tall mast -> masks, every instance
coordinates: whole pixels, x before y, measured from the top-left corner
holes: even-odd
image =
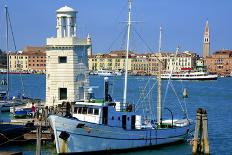
[[[7,99],[9,99],[9,52],[8,54],[9,50],[9,49],[8,45],[9,47],[8,39],[9,41],[8,36],[8,9],[6,5],[5,6],[6,21],[6,45],[7,59],[7,92],[6,96],[7,94]]]
[[[161,49],[162,33],[162,27],[160,27],[159,43],[158,56],[158,67],[157,82],[157,122],[159,126],[162,122],[162,113],[161,98],[161,73],[162,65],[161,58],[162,60],[161,55]]]
[[[127,101],[127,84],[128,68],[128,60],[129,46],[130,36],[131,20],[131,0],[128,0],[128,23],[127,38],[127,44],[126,53],[125,68],[125,75],[124,88],[123,103],[125,104]]]

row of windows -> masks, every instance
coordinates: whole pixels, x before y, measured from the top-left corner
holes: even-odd
[[[29,64],[29,66],[46,66],[46,64]]]
[[[36,56],[38,57],[33,56],[29,56],[29,59],[31,58],[35,59],[36,57],[37,59],[40,58],[42,59],[46,57],[44,56],[40,56],[42,57]],[[11,56],[9,57],[12,58],[14,57],[15,59],[19,58],[17,59],[23,59],[25,57],[21,56]],[[27,59],[28,57],[26,55],[25,59]]]
[[[90,108],[86,107],[75,107],[74,109],[74,113],[77,114],[86,114],[95,115],[99,115],[99,109],[97,108],[92,108],[88,107]]]
[[[41,61],[37,60],[37,62],[46,62],[46,60],[39,60]],[[32,60],[32,62],[35,62],[35,60]],[[31,62],[31,60],[28,61]]]

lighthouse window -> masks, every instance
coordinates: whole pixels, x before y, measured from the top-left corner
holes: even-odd
[[[66,100],[67,98],[67,88],[59,88],[59,99],[62,100]]]
[[[58,60],[59,58],[59,63],[67,63],[67,57],[65,56],[59,56]]]

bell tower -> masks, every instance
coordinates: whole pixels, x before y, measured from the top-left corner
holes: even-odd
[[[207,58],[205,57],[209,56],[210,52],[210,33],[209,29],[208,20],[206,22],[204,34],[203,47],[203,58]]]
[[[88,62],[87,51],[91,46],[91,45],[87,38],[83,39],[77,38],[76,33],[76,15],[77,11],[67,6],[64,6],[56,11],[56,18],[57,22],[56,27],[57,32],[56,37],[47,38],[46,49],[46,106],[52,106],[60,104],[65,101],[72,102],[81,100],[85,100],[88,90],[89,86],[88,69]]]

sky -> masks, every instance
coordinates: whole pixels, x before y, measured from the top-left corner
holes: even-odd
[[[181,51],[193,51],[202,56],[203,36],[206,20],[209,20],[210,33],[211,53],[221,49],[232,49],[232,16],[231,12],[232,8],[232,0],[132,0],[132,18],[133,22],[130,43],[130,49],[141,53],[158,51],[159,28],[162,24],[163,29],[162,40],[162,51],[174,51],[178,45]],[[5,27],[5,15],[4,6],[7,5],[8,7],[12,25],[17,48],[17,50],[21,50],[27,46],[42,46],[46,45],[46,38],[56,36],[56,10],[66,5],[78,11],[77,18],[77,36],[80,38],[86,38],[88,33],[91,35],[93,43],[93,53],[107,53],[112,50],[116,50],[125,49],[126,31],[126,26],[128,6],[127,0],[39,0],[0,0],[0,49],[5,50],[6,48],[5,42],[6,38]],[[13,49],[12,37],[10,39],[10,49]]]

